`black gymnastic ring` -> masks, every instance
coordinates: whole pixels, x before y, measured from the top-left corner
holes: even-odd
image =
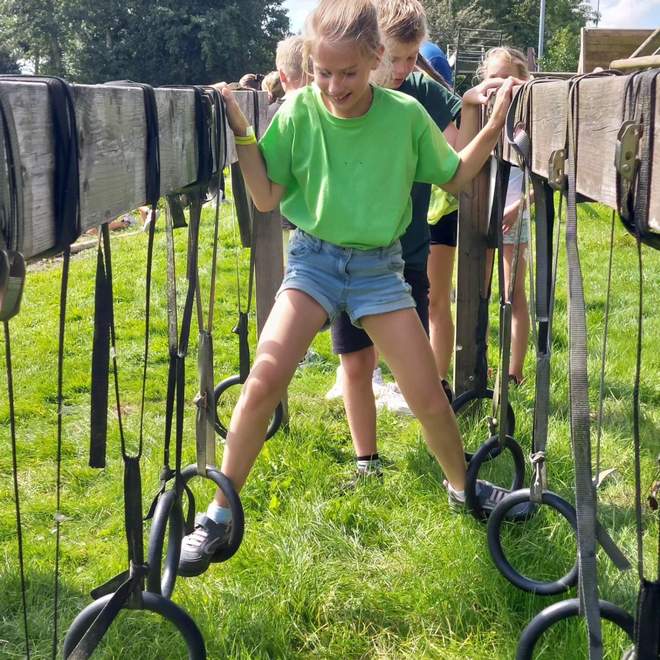
[[[529,489],[520,489],[509,494],[500,502],[490,514],[487,526],[487,533],[488,545],[493,562],[504,577],[521,590],[538,595],[548,596],[563,593],[576,585],[578,578],[578,566],[577,561],[565,575],[553,581],[539,581],[528,578],[517,571],[510,563],[504,553],[501,542],[501,527],[507,512],[515,506],[523,502],[532,502]],[[566,519],[577,535],[577,523],[575,509],[571,504],[553,492],[547,491],[542,493],[541,503],[555,509]]]
[[[142,592],[142,610],[150,611],[162,616],[176,627],[184,639],[188,649],[188,660],[204,660],[206,656],[205,644],[202,635],[193,619],[181,608],[170,600],[160,595],[148,592]],[[63,643],[63,658],[68,658],[101,611],[114,594],[108,594],[90,604],[77,615],[68,630]]]
[[[514,491],[521,489],[524,483],[525,469],[525,461],[522,450],[516,440],[508,434],[500,447],[498,436],[492,436],[477,450],[468,464],[466,472],[465,493],[465,499],[468,510],[479,520],[485,519],[487,515],[480,506],[476,495],[476,485],[480,468],[483,464],[491,459],[494,448],[499,447],[499,454],[503,449],[507,449],[511,452],[514,462],[514,475],[509,490]]]
[[[226,561],[234,555],[239,548],[244,534],[244,513],[240,499],[230,479],[217,469],[208,467],[205,474],[199,472],[197,465],[193,464],[187,467],[182,471],[181,475],[184,485],[188,483],[192,478],[197,476],[209,479],[219,487],[229,504],[232,515],[232,521],[229,540],[227,546],[218,550],[210,561],[214,563]],[[187,534],[193,530],[186,530]]]
[[[461,409],[469,403],[476,399],[488,399],[492,400],[495,392],[491,389],[479,390],[473,389],[465,392],[455,398],[451,405],[456,417],[460,415]],[[509,401],[507,406],[508,426],[508,433],[513,436],[515,432],[515,414]],[[485,461],[493,459],[501,453],[501,448],[497,446]],[[473,456],[471,452],[465,451],[465,460],[469,463]]]
[[[146,581],[146,590],[170,599],[174,589],[180,556],[184,528],[183,515],[180,499],[175,490],[168,490],[159,497],[153,516],[149,539],[147,555],[147,561],[149,569]],[[166,531],[168,536],[168,544],[164,570],[161,574],[163,548]]]
[[[227,434],[227,428],[219,418],[217,410],[217,404],[222,394],[230,387],[243,384],[240,375],[235,375],[227,378],[222,381],[215,387],[214,394],[216,403],[215,420],[215,432],[226,440]],[[283,417],[283,407],[281,401],[277,406],[267,430],[265,440],[269,440],[279,429],[282,423]]]
[[[534,648],[539,638],[549,627],[562,620],[580,615],[580,600],[576,598],[558,602],[546,608],[536,615],[523,631],[519,640],[516,655],[516,660],[532,660]],[[601,617],[623,629],[632,641],[634,633],[634,620],[625,610],[607,601],[599,600],[599,605]]]

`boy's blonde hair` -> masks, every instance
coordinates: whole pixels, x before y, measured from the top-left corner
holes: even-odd
[[[323,39],[334,44],[346,40],[355,42],[365,55],[371,56],[377,54],[382,44],[378,24],[378,18],[375,6],[370,0],[321,0],[318,6],[307,18],[304,31],[304,49],[303,66],[307,66],[309,56],[313,45]]]
[[[427,20],[424,7],[419,0],[373,0],[377,10],[379,25],[383,36],[406,44],[420,42],[427,37]]]
[[[284,92],[278,71],[273,71],[265,75],[262,81],[262,90],[268,92],[271,102],[283,98]]]
[[[486,74],[487,68],[492,61],[499,58],[503,59],[513,66],[517,68],[517,77],[521,79],[529,79],[530,75],[528,67],[527,58],[523,52],[518,49],[511,47],[494,47],[487,52],[477,70],[477,75],[479,79],[483,80]]]
[[[284,73],[287,79],[294,81],[301,81],[304,71],[303,61],[304,39],[300,36],[292,36],[279,42],[276,51],[276,68]]]

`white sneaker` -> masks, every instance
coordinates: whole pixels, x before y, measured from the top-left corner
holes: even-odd
[[[374,369],[372,376],[372,387],[374,395],[377,400],[385,394],[389,392],[390,384],[385,382],[383,379],[381,368],[378,367]]]
[[[336,378],[335,382],[328,392],[324,395],[326,400],[332,400],[343,396],[342,377],[342,370],[340,365],[336,371]]]
[[[401,393],[396,391],[393,389],[387,389],[377,400],[378,407],[384,407],[394,413],[403,415],[412,416],[412,413],[405,399]]]

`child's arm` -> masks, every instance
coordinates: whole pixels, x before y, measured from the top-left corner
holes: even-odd
[[[284,187],[271,181],[268,177],[265,162],[257,143],[245,145],[235,145],[242,174],[255,206],[260,212],[267,212],[276,208],[280,201],[284,192]],[[249,122],[240,109],[233,92],[223,83],[214,85],[223,95],[226,102],[227,114],[230,127],[236,136],[245,137]]]
[[[497,142],[505,122],[506,116],[511,100],[512,87],[520,82],[510,77],[502,84],[497,93],[491,116],[484,127],[471,142],[459,151],[460,163],[452,179],[441,187],[452,194],[457,195],[467,183],[471,181],[479,172],[491,153]],[[460,121],[463,126],[463,113]]]

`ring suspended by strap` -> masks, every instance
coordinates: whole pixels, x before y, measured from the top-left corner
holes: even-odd
[[[195,400],[197,406],[196,425],[196,463],[184,469],[181,475],[182,486],[188,495],[189,503],[185,533],[192,534],[195,515],[195,501],[193,493],[188,484],[192,478],[199,477],[211,480],[221,491],[229,503],[232,516],[228,544],[216,553],[211,561],[218,562],[227,560],[238,550],[244,534],[244,515],[239,496],[230,479],[216,468],[215,443],[216,400],[214,387],[213,366],[213,344],[212,337],[215,301],[218,243],[220,216],[220,194],[225,185],[221,181],[222,171],[217,169],[216,203],[208,312],[206,324],[203,315],[199,274],[195,270],[197,308],[199,332],[198,359],[199,383],[199,392]],[[224,108],[224,104],[217,91],[213,90],[216,119],[222,120],[222,128],[217,120],[215,152],[219,152],[221,139],[224,132],[224,114],[217,115],[218,111]],[[191,229],[198,225],[199,217],[191,212]]]
[[[170,600],[156,594],[145,592],[142,596],[142,609],[159,615],[174,625],[181,635],[187,646],[189,660],[203,660],[207,657],[203,638],[193,619],[182,609]],[[70,627],[64,642],[63,655],[66,660],[83,660],[91,655],[92,648],[88,653],[85,645],[81,646],[86,636],[103,615],[104,610],[112,601],[112,595],[107,595],[92,603],[80,612]]]
[[[557,622],[580,616],[580,600],[576,598],[559,602],[544,609],[532,620],[524,630],[520,638],[516,654],[516,660],[532,660],[535,647],[541,635]],[[606,620],[612,622],[624,631],[632,641],[634,622],[632,617],[624,610],[606,601],[598,600],[599,615]]]

